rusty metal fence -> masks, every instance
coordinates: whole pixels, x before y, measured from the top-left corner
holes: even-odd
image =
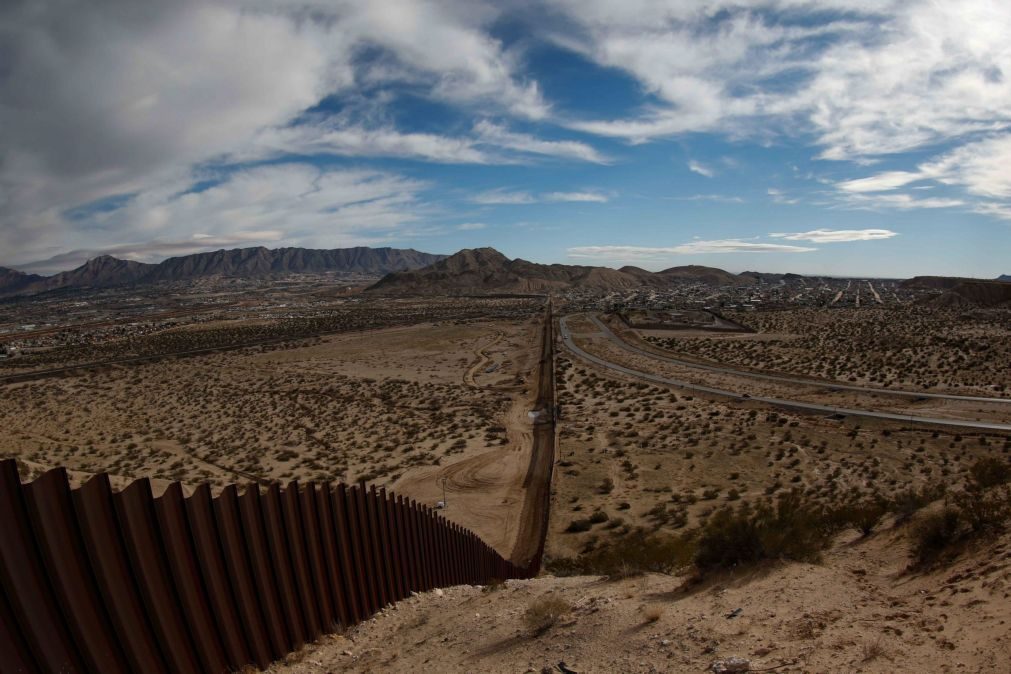
[[[534,564],[524,569],[506,560],[474,535],[415,502],[372,488],[314,483],[248,487],[241,495],[233,484],[214,497],[206,484],[187,497],[178,482],[154,498],[148,479],[139,480],[117,493],[104,473],[73,490],[63,469],[51,470],[32,482],[21,484],[14,460],[0,461],[0,672],[196,673],[237,671],[250,664],[261,668],[329,632],[359,623],[383,607],[414,592],[458,584],[478,584],[536,574]]]

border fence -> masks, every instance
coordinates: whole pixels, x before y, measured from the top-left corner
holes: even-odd
[[[186,497],[178,481],[154,498],[149,480],[141,478],[117,493],[104,473],[95,476],[79,488],[71,489],[65,469],[53,469],[30,483],[21,483],[14,459],[0,462],[0,672],[184,673],[236,671],[250,665],[261,668],[329,632],[360,623],[384,607],[417,591],[458,584],[477,584],[536,575],[540,555],[524,568],[506,560],[475,535],[416,502],[371,487],[292,482],[285,487],[249,485],[242,494],[233,484],[214,497],[206,483]]]

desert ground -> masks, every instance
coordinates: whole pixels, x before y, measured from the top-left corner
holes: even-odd
[[[753,368],[835,379],[862,384],[989,395],[1008,390],[1007,372],[1011,369],[1011,340],[1007,334],[1011,313],[1007,308],[954,308],[908,305],[883,308],[801,308],[772,311],[726,311],[725,316],[757,331],[753,334],[720,334],[697,332],[643,331],[649,341],[672,351],[710,361]]]
[[[821,672],[992,671],[1007,659],[1011,542],[1005,524],[1011,516],[1011,434],[793,411],[643,381],[584,360],[557,340],[554,368],[558,439],[543,573],[538,579],[452,588],[413,597],[340,634],[328,636],[272,667],[277,672],[385,671],[690,672],[734,656],[749,660],[749,671]],[[431,505],[446,500],[445,516],[474,531],[506,557],[515,548],[532,445],[530,411],[534,403],[542,321],[539,302],[517,302],[484,319],[466,300],[416,307],[409,302],[390,300],[342,316],[339,330],[312,336],[278,326],[278,316],[176,327],[129,342],[137,354],[185,344],[225,344],[253,334],[289,334],[286,340],[175,359],[78,369],[34,381],[1,383],[0,417],[8,433],[3,455],[16,457],[25,480],[55,466],[67,466],[75,484],[106,470],[117,487],[147,476],[157,492],[174,479],[188,485],[299,480],[366,481]],[[877,386],[917,388],[923,378],[896,376],[886,382],[856,375],[874,349],[849,349],[846,367],[782,366],[783,347],[803,339],[804,321],[784,324],[789,311],[750,335],[627,330],[613,317],[604,320],[617,336],[648,351],[631,354],[606,338],[587,313],[565,319],[579,348],[626,366],[723,388],[845,406],[876,408],[965,419],[1009,420],[1009,405],[859,394],[694,370],[655,357],[665,354]],[[939,392],[1002,396],[1007,372],[950,366]],[[757,522],[780,538],[774,553],[735,550],[734,541],[748,539],[747,524]],[[986,341],[997,362],[1009,351],[1007,333],[992,325]],[[112,344],[71,348],[71,362],[117,353]],[[722,534],[731,556],[700,561]],[[863,346],[871,335],[847,326],[830,328]],[[923,340],[921,323],[906,322],[914,343]],[[936,363],[955,359],[932,341]],[[49,351],[36,367],[59,360]]]
[[[530,446],[528,404],[534,394],[530,379],[537,362],[541,316],[536,312],[505,320],[424,322],[408,326],[331,335],[299,343],[221,352],[183,360],[165,360],[6,385],[0,401],[0,415],[8,435],[2,454],[18,458],[26,480],[54,466],[66,466],[75,485],[97,472],[110,472],[117,487],[149,476],[157,493],[173,480],[189,486],[206,481],[219,488],[231,483],[304,480],[357,482],[363,480],[433,506],[446,495],[446,514],[508,555],[514,540]]]
[[[852,531],[838,536],[820,563],[776,563],[717,575],[697,583],[675,576],[652,574],[617,580],[597,576],[547,577],[483,587],[462,586],[411,597],[345,633],[329,636],[273,666],[270,671],[288,674],[319,674],[323,672],[518,672],[641,673],[709,671],[714,663],[740,657],[749,663],[749,671],[852,673],[935,672],[994,672],[1006,669],[1011,619],[1011,539],[1006,535],[983,543],[946,567],[923,572],[908,570],[909,525],[894,527],[890,522],[866,538]],[[550,608],[555,614],[536,622]]]
[[[616,546],[638,526],[671,532],[692,527],[722,505],[767,498],[798,487],[827,504],[874,496],[887,496],[941,482],[951,485],[964,480],[970,465],[981,458],[1008,458],[1011,440],[1006,434],[960,432],[865,420],[841,420],[771,409],[752,403],[721,401],[616,376],[567,355],[560,355],[556,368],[557,394],[561,412],[549,555],[560,558],[606,546]]]

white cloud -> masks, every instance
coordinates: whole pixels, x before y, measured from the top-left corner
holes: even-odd
[[[356,93],[364,82],[373,87],[409,86],[436,101],[486,113],[542,120],[550,111],[536,82],[521,75],[521,57],[487,32],[501,13],[492,3],[449,0],[389,0],[383,3],[301,0],[235,2],[231,0],[184,0],[137,5],[120,0],[69,4],[44,0],[2,5],[0,31],[4,34],[0,142],[0,250],[12,261],[75,237],[77,225],[62,216],[66,210],[111,196],[149,193],[170,185],[184,190],[193,168],[226,156],[247,157],[263,152],[254,139],[265,130],[283,128],[326,96]],[[353,156],[379,155],[411,156],[433,161],[488,163],[492,142],[475,137],[451,138],[422,133],[397,134],[382,115],[360,129],[326,129],[326,138],[299,137],[296,132],[275,133],[268,141],[289,141],[306,151],[321,143]],[[500,138],[500,148],[509,143],[527,145],[513,153],[602,160],[589,146],[571,141],[538,145],[533,137]]]
[[[718,194],[696,194],[691,196],[679,197],[668,197],[673,200],[684,201],[707,201],[727,203],[744,203],[744,201],[741,197]]]
[[[484,229],[488,226],[484,223],[478,222],[470,222],[457,225],[456,229],[463,231],[472,231]]]
[[[474,126],[479,142],[522,153],[572,159],[601,164],[606,164],[609,160],[588,144],[576,141],[560,141],[544,140],[528,134],[512,132],[502,126],[484,120]]]
[[[605,203],[609,201],[608,195],[598,192],[552,192],[543,195],[543,199],[547,201],[576,202],[582,202]]]
[[[814,248],[793,245],[744,241],[737,239],[727,239],[725,240],[699,240],[675,246],[664,247],[620,246],[619,245],[574,247],[567,249],[569,257],[580,258],[628,261],[655,259],[678,255],[712,254],[717,253],[802,253],[818,250]]]
[[[555,40],[604,66],[621,69],[637,80],[658,102],[631,118],[604,120],[571,120],[570,125],[583,131],[640,142],[681,133],[717,131],[733,135],[814,134],[823,158],[864,160],[1011,126],[1011,53],[1005,47],[1011,29],[1011,4],[986,0],[939,2],[931,0],[838,0],[816,3],[805,0],[770,0],[667,3],[650,1],[617,3],[600,0],[555,0],[552,4],[565,14],[576,28],[556,35]]]
[[[296,125],[262,130],[246,153],[233,155],[232,160],[249,160],[285,154],[358,156],[365,157],[399,157],[443,163],[504,164],[529,163],[539,156],[604,164],[608,161],[591,146],[583,142],[547,140],[529,134],[515,133],[503,126],[484,121],[475,124],[473,135],[455,136],[414,132],[403,132],[389,126],[372,128],[338,119],[325,119]]]
[[[799,198],[789,197],[782,191],[776,188],[767,188],[767,193],[775,203],[790,205],[796,204],[800,202]]]
[[[807,241],[815,243],[828,243],[876,240],[891,238],[898,235],[898,233],[887,229],[837,230],[818,229],[806,232],[786,233],[775,233],[768,235],[772,238],[778,238],[795,241]]]
[[[711,178],[715,176],[715,172],[714,170],[695,160],[690,160],[688,163],[688,167],[690,171],[706,177]]]
[[[606,203],[610,199],[609,195],[595,191],[559,192],[553,192],[536,195],[525,191],[512,191],[497,189],[476,194],[469,199],[474,202],[485,205],[507,205],[530,204],[545,202],[577,202]]]
[[[925,177],[917,172],[899,171],[890,171],[863,178],[845,181],[837,183],[836,187],[842,191],[858,193],[886,191],[895,189],[923,179]]]
[[[534,203],[538,200],[528,192],[519,192],[497,189],[480,193],[473,196],[469,199],[475,203],[486,205],[513,204],[529,204]]]
[[[52,257],[44,251],[79,250],[134,253],[133,259],[151,258],[170,250],[190,252],[231,244],[257,245],[283,240],[290,245],[333,247],[374,243],[388,239],[391,232],[413,225],[434,209],[420,198],[426,184],[389,173],[359,170],[322,170],[299,164],[275,164],[230,173],[218,184],[197,192],[185,192],[174,187],[141,192],[117,210],[82,215],[83,232],[43,238],[38,247],[27,251],[25,259]]]
[[[441,135],[425,133],[403,133],[391,128],[370,129],[357,126],[337,126],[325,124],[309,124],[265,130],[258,135],[254,154],[264,157],[287,153],[309,155],[376,156],[388,156],[421,159],[428,161],[448,163],[506,163],[505,158],[498,158],[477,147],[473,139],[448,137]]]

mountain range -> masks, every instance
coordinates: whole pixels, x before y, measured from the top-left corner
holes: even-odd
[[[696,281],[713,285],[750,285],[757,282],[756,274],[735,275],[717,268],[694,266],[675,267],[658,272],[651,272],[637,267],[627,266],[617,270],[604,267],[554,264],[539,264],[520,259],[511,260],[493,248],[464,249],[425,268],[391,273],[369,288],[368,292],[380,294],[478,294],[490,292],[507,293],[536,293],[577,287],[596,290],[617,290],[647,286],[664,287],[675,281]]]
[[[268,249],[263,246],[241,249],[223,250],[173,257],[156,264],[136,262],[105,255],[94,258],[77,268],[46,277],[0,267],[0,295],[25,295],[67,288],[96,288],[153,283],[161,281],[182,281],[211,276],[251,277],[298,273],[341,272],[380,275],[399,270],[417,269],[441,260],[446,256],[406,249],[361,247],[324,250],[297,248]]]

